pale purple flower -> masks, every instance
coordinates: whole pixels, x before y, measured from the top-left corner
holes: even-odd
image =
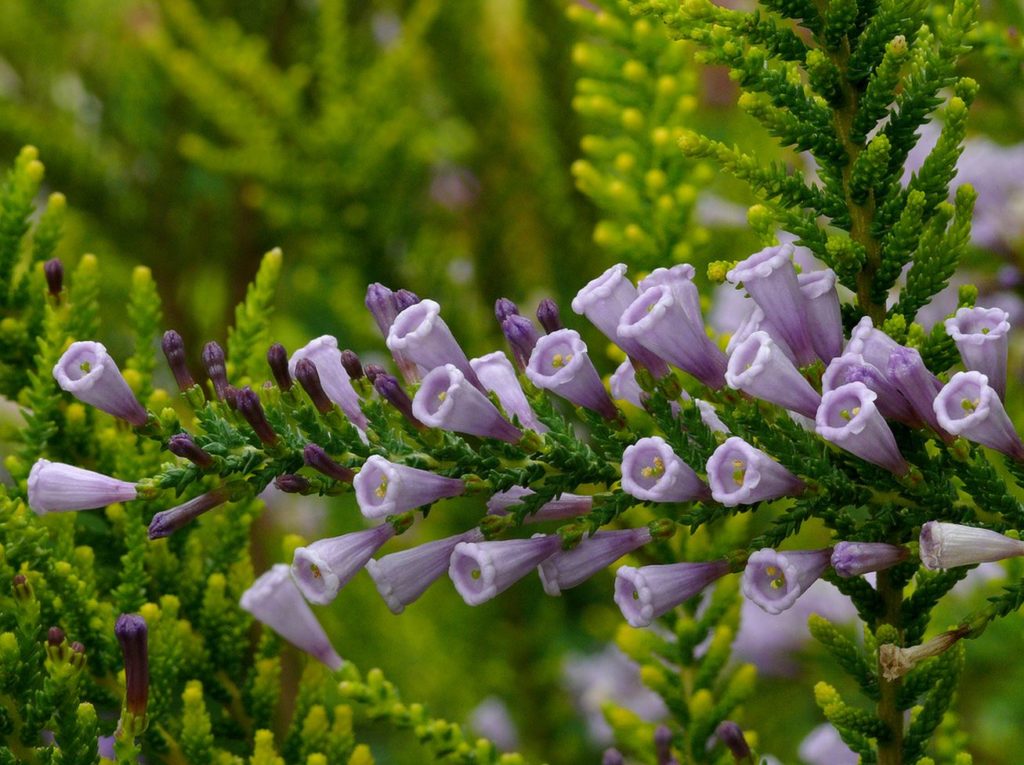
[[[845,744],[834,726],[830,723],[823,723],[815,728],[804,738],[799,747],[798,756],[807,765],[858,765],[860,757]]]
[[[728,507],[774,499],[787,495],[798,493],[803,490],[803,483],[787,469],[772,459],[764,452],[750,445],[741,438],[733,436],[720,445],[710,457],[707,464],[707,474],[713,499]]]
[[[806,300],[800,288],[793,262],[794,247],[787,243],[762,249],[737,265],[726,274],[728,281],[737,286],[741,285],[762,310],[786,344],[795,354],[796,362],[802,366],[814,362],[817,358],[814,348],[809,327]]]
[[[398,302],[393,291],[379,283],[372,283],[367,288],[365,304],[373,317],[383,337],[387,339],[390,329],[399,311]],[[402,353],[397,351],[392,351],[393,358],[407,383],[417,381],[419,377],[415,364]]]
[[[643,292],[652,287],[661,286],[669,287],[678,298],[680,303],[692,321],[702,326],[704,323],[699,292],[693,281],[695,270],[692,265],[684,263],[668,268],[661,267],[654,270],[638,283],[638,294]]]
[[[641,439],[625,449],[621,465],[622,477],[621,484],[624,492],[640,500],[658,502],[683,502],[707,499],[711,496],[708,487],[686,463],[674,453],[671,447],[663,438],[656,436]]]
[[[870,317],[864,316],[852,331],[850,339],[847,344],[844,353],[860,354],[866,362],[881,370],[887,370],[890,354],[899,347],[898,343],[883,332],[875,328]]]
[[[836,274],[830,269],[822,269],[798,274],[798,283],[805,300],[808,323],[812,345],[819,358],[827,363],[842,353],[844,342],[844,337],[839,298],[836,288]]]
[[[488,696],[471,711],[467,721],[468,727],[476,734],[490,741],[501,751],[513,751],[519,748],[519,734],[508,707],[501,699],[495,696]]]
[[[609,383],[612,397],[617,400],[624,400],[639,408],[643,408],[642,396],[643,392],[636,379],[635,368],[627,357],[617,368],[610,378]]]
[[[851,382],[861,382],[877,394],[875,405],[886,419],[895,419],[911,426],[921,427],[921,420],[896,386],[891,383],[885,373],[866,361],[860,354],[847,352],[832,359],[822,376],[822,389],[823,393]]]
[[[858,542],[841,541],[834,546],[831,558],[831,565],[839,576],[847,578],[887,569],[905,560],[909,554],[908,550],[903,546],[884,543]]]
[[[726,354],[731,355],[734,350],[752,334],[757,331],[766,331],[776,344],[790,360],[796,363],[796,356],[778,332],[766,318],[762,309],[749,298],[744,297],[743,300],[751,305],[751,309],[737,325],[726,346]],[[739,294],[736,290],[730,287],[730,291]]]
[[[808,417],[814,417],[822,398],[765,331],[756,331],[732,351],[724,378],[730,387]]]
[[[911,409],[918,419],[944,438],[948,438],[948,434],[943,429],[937,417],[934,407],[935,398],[943,386],[940,380],[926,368],[918,350],[908,347],[898,346],[890,352],[886,374],[889,381],[909,404]]]
[[[725,560],[697,563],[688,562],[659,565],[651,565],[638,568],[623,566],[617,570],[614,599],[627,622],[634,627],[647,627],[657,618],[701,592],[709,585],[729,572],[729,564]]]
[[[286,564],[276,564],[258,578],[240,597],[240,606],[255,618],[301,650],[317,659],[334,671],[340,669],[343,662],[294,581]]]
[[[308,601],[322,605],[329,603],[335,599],[340,589],[352,579],[367,563],[378,549],[396,533],[391,523],[384,523],[377,527],[319,540],[306,547],[300,547],[295,550],[291,570],[291,574],[296,584]]]
[[[648,346],[621,332],[621,317],[638,295],[637,288],[624,276],[627,268],[623,263],[611,267],[590,282],[578,292],[571,304],[573,311],[586,317],[609,339],[618,345],[633,359],[644,366],[656,377],[661,377],[669,370],[656,350],[653,354]]]
[[[609,420],[618,418],[618,413],[589,357],[586,345],[575,330],[565,329],[544,336],[537,341],[526,368],[526,375],[536,387],[551,391],[577,405],[596,411]]]
[[[813,583],[818,580],[830,564],[832,549],[781,552],[770,548],[764,548],[750,555],[743,573],[742,588],[744,595],[769,614],[777,614],[790,608]]]
[[[470,364],[486,390],[495,394],[508,417],[516,417],[523,426],[539,433],[547,432],[548,428],[539,419],[530,405],[520,384],[514,367],[504,352],[496,351],[484,356],[470,360]]]
[[[1010,326],[1008,313],[1000,308],[963,307],[958,310],[954,317],[945,320],[945,330],[956,344],[966,369],[984,373],[1001,398],[1005,400],[1005,392],[1007,369],[1008,337]]]
[[[152,518],[148,528],[148,535],[151,540],[166,537],[187,525],[203,514],[221,505],[229,499],[231,493],[224,487],[218,487],[170,509],[156,513]]]
[[[102,343],[87,341],[79,341],[71,344],[53,368],[53,376],[63,390],[70,393],[81,401],[128,422],[136,427],[144,425],[148,419],[148,413],[138,400]]]
[[[730,432],[728,428],[718,416],[715,407],[708,402],[700,399],[695,399],[694,403],[698,410],[703,424],[708,427],[711,431],[726,434]]]
[[[449,574],[457,590],[468,605],[475,606],[486,602],[510,587],[533,570],[543,561],[557,552],[561,546],[561,538],[557,535],[538,535],[533,538],[483,542],[460,542],[455,548],[451,558]]]
[[[988,385],[988,378],[979,371],[958,372],[940,391],[934,402],[934,409],[940,426],[948,432],[1002,452],[1019,461],[1024,459],[1024,445],[1010,420],[996,391]]]
[[[459,479],[440,476],[428,471],[391,462],[379,455],[372,455],[365,462],[353,481],[356,499],[365,518],[378,518],[397,514],[429,504],[441,499],[457,496],[465,492],[465,484]]]
[[[572,518],[589,513],[593,506],[593,497],[586,495],[582,495],[565,492],[545,503],[535,512],[525,517],[525,523],[535,523]],[[524,498],[534,494],[531,489],[516,486],[493,495],[487,501],[488,515],[505,515],[514,507],[522,503]]]
[[[452,363],[433,368],[425,377],[413,400],[412,409],[415,418],[430,427],[515,443],[522,438],[522,432],[503,418],[497,408],[478,388],[473,386],[461,371]]]
[[[46,513],[99,508],[115,503],[134,500],[137,496],[136,485],[95,472],[67,464],[40,459],[33,465],[28,478],[28,505],[35,513],[42,515]]]
[[[545,592],[552,596],[559,596],[563,590],[569,589],[581,584],[622,557],[651,541],[651,533],[647,527],[625,530],[598,531],[583,540],[572,550],[560,550],[539,565],[538,570]]]
[[[822,438],[863,459],[899,475],[904,475],[910,467],[900,452],[890,427],[875,406],[876,393],[860,382],[851,382],[828,391],[823,397],[815,419],[815,430]]]
[[[479,381],[469,364],[468,358],[449,328],[440,315],[440,305],[433,300],[425,299],[406,308],[397,316],[390,328],[386,342],[389,350],[400,352],[428,372],[439,366],[451,364],[457,367],[474,386],[480,387]]]
[[[726,356],[707,336],[702,318],[690,316],[687,304],[672,287],[661,285],[648,288],[633,301],[622,314],[618,329],[620,335],[632,339],[667,361],[690,374],[707,386],[716,389],[723,386]]]
[[[945,569],[996,561],[1024,555],[1024,542],[988,529],[943,522],[931,521],[923,525],[920,535],[920,555],[923,565],[930,570]]]
[[[368,428],[368,422],[360,407],[360,400],[341,362],[341,354],[336,337],[324,335],[311,341],[291,355],[289,362],[289,372],[294,378],[298,362],[304,359],[308,360],[315,366],[323,390],[334,403],[339,406],[351,422],[363,432]]]
[[[396,614],[402,613],[407,606],[415,601],[441,576],[448,570],[451,556],[456,545],[461,542],[477,542],[483,540],[483,534],[476,528],[466,532],[435,541],[429,542],[367,562],[366,569],[374,581],[378,591],[390,610]]]

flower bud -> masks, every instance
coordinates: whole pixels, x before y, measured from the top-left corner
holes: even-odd
[[[351,380],[356,380],[361,379],[364,375],[363,369],[358,355],[350,349],[346,349],[341,352],[341,363],[346,372]]]
[[[197,445],[188,433],[179,433],[170,437],[168,441],[168,450],[176,456],[189,460],[201,469],[208,469],[214,465],[213,457],[207,452]]]
[[[226,361],[223,349],[216,341],[210,341],[203,347],[202,360],[213,386],[218,399],[225,400],[228,386],[228,381],[226,371]]]
[[[322,414],[326,414],[333,410],[334,405],[322,386],[318,371],[313,362],[307,359],[301,359],[294,365],[294,373],[296,378],[309,397],[316,408]]]
[[[557,303],[552,298],[543,298],[539,304],[536,313],[537,320],[548,334],[564,328]]]
[[[287,391],[291,389],[293,381],[289,372],[288,359],[288,355],[284,346],[279,343],[275,343],[268,348],[267,356],[267,360],[274,378],[278,387],[282,391]]]
[[[146,712],[149,688],[148,628],[144,619],[136,614],[123,614],[118,618],[115,628],[115,635],[120,645],[124,661],[126,681],[126,687],[124,703],[126,712],[141,718]]]
[[[502,297],[497,300],[495,304],[494,311],[496,317],[499,324],[506,318],[511,315],[518,315],[519,311],[518,307],[514,302],[507,298]]]
[[[246,386],[237,394],[237,407],[239,412],[246,420],[257,436],[264,445],[273,446],[279,441],[278,436],[268,421],[258,396],[250,387]]]
[[[382,372],[374,376],[373,385],[379,395],[393,406],[411,423],[418,428],[425,427],[417,418],[413,412],[413,402],[395,376]]]
[[[303,457],[305,465],[334,480],[351,483],[355,475],[354,471],[342,465],[331,458],[321,446],[311,443],[304,446]]]
[[[274,484],[276,488],[285,493],[306,494],[310,492],[311,486],[310,482],[301,475],[293,474],[282,474],[274,478]]]
[[[184,342],[180,334],[173,330],[169,330],[164,333],[162,340],[162,349],[170,369],[181,392],[191,389],[195,382],[188,368],[187,363]]]
[[[63,285],[64,270],[62,262],[58,257],[45,261],[43,268],[45,278],[50,295],[55,298],[59,298]]]

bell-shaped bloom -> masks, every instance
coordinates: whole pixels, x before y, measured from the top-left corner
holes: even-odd
[[[808,417],[815,417],[821,397],[765,331],[756,331],[734,349],[730,357],[725,378],[730,387]]]
[[[522,439],[522,432],[503,418],[497,408],[480,390],[473,386],[461,371],[451,363],[433,368],[425,377],[413,400],[412,410],[415,417],[426,426],[514,443]]]
[[[130,423],[136,427],[144,425],[148,419],[148,414],[136,397],[106,349],[101,343],[89,341],[73,342],[53,367],[53,376],[61,388],[83,402]]]
[[[821,269],[798,274],[798,283],[805,302],[811,342],[816,354],[826,363],[843,352],[844,338],[839,298],[836,288],[836,274],[830,269]]]
[[[221,505],[229,499],[229,492],[223,487],[218,487],[171,509],[156,513],[151,520],[148,529],[148,535],[151,540],[166,537],[187,525],[203,514]]]
[[[692,317],[688,312],[685,303],[671,287],[660,285],[645,290],[627,307],[620,320],[618,331],[621,336],[632,339],[667,361],[690,374],[707,386],[716,389],[723,386],[726,363],[726,355],[708,338],[701,317]]]
[[[625,275],[627,268],[623,263],[611,267],[580,290],[571,303],[574,312],[585,316],[609,339],[620,347],[632,358],[644,366],[656,377],[662,377],[668,370],[664,361],[656,351],[652,353],[648,346],[621,332],[621,317],[637,296],[638,290]]]
[[[923,565],[930,570],[945,569],[996,561],[1024,555],[1024,542],[988,529],[943,522],[931,521],[923,525],[920,535],[920,555]]]
[[[390,610],[396,614],[402,613],[407,606],[418,599],[432,584],[448,570],[453,550],[459,542],[478,542],[483,540],[483,534],[476,528],[463,533],[419,545],[410,549],[390,554],[368,562],[366,568],[376,585],[378,591]]]
[[[391,352],[399,352],[428,372],[439,366],[451,364],[457,367],[474,386],[480,387],[479,381],[469,364],[468,358],[449,328],[440,315],[440,305],[433,300],[425,299],[401,311],[391,325],[386,342]]]
[[[1024,445],[1010,420],[996,391],[988,385],[988,378],[979,371],[958,372],[940,391],[934,402],[934,409],[939,425],[948,432],[1004,453],[1019,461],[1024,460]]]
[[[470,360],[470,364],[486,390],[494,394],[509,417],[517,417],[522,426],[540,433],[547,432],[548,428],[540,421],[530,405],[520,384],[514,367],[504,352],[498,351]]]
[[[608,419],[618,418],[618,413],[589,357],[586,345],[575,330],[566,329],[557,331],[539,338],[530,357],[525,374],[535,386],[552,392],[577,405],[596,411]]]
[[[687,464],[673,452],[672,448],[662,437],[644,437],[624,450],[621,466],[622,476],[621,484],[624,492],[640,500],[656,502],[685,502],[710,498],[710,492],[707,486]]]
[[[876,394],[861,382],[853,382],[838,387],[826,393],[823,397],[815,419],[815,430],[822,438],[863,459],[899,475],[904,475],[910,467],[901,454],[889,425],[875,407]]]
[[[593,497],[586,495],[582,495],[565,492],[546,502],[535,512],[526,517],[525,523],[535,523],[572,518],[589,513],[593,506]],[[513,508],[521,503],[524,498],[534,494],[532,490],[518,486],[494,494],[487,501],[488,515],[505,515]]]
[[[832,550],[831,565],[839,576],[847,578],[887,569],[905,560],[909,554],[908,549],[902,546],[883,543],[841,541]]]
[[[851,382],[861,382],[877,394],[875,405],[885,418],[897,420],[914,427],[920,427],[922,422],[909,403],[902,395],[897,387],[890,382],[885,372],[868,363],[860,354],[847,352],[830,361],[822,376],[822,392],[824,393]]]
[[[627,359],[621,363],[610,377],[609,384],[612,397],[617,400],[624,400],[639,408],[644,408],[642,399],[643,391],[637,381],[635,371],[631,361]]]
[[[750,445],[741,438],[733,436],[729,438],[714,451],[707,463],[707,474],[713,498],[718,502],[728,507],[774,499],[802,491],[804,486],[801,480],[762,451]]]
[[[749,556],[742,578],[742,590],[745,596],[769,614],[778,614],[790,608],[807,589],[818,580],[830,564],[832,550],[828,548],[819,550],[782,552],[769,548],[763,548]]]
[[[945,320],[945,330],[956,344],[966,369],[983,373],[988,377],[989,383],[997,392],[1001,399],[1005,399],[1005,390],[1007,370],[1008,338],[1010,327],[1007,312],[999,308],[963,307],[958,309],[954,317]]]
[[[133,500],[137,497],[136,485],[95,472],[67,464],[40,459],[33,465],[28,478],[28,505],[36,514],[99,508],[115,503]]]
[[[300,547],[295,550],[291,570],[292,577],[306,599],[314,603],[323,605],[333,601],[341,588],[346,584],[362,569],[381,546],[396,533],[390,522],[376,527],[317,541],[306,547]]]
[[[727,273],[728,281],[737,286],[741,284],[795,355],[796,361],[800,366],[813,363],[817,358],[813,345],[808,319],[806,300],[800,288],[793,261],[794,247],[788,243],[763,249],[739,263]]]
[[[240,606],[257,620],[300,649],[335,671],[341,668],[343,662],[294,581],[286,564],[276,564],[257,579],[240,597]]]
[[[657,618],[698,594],[715,581],[729,572],[729,565],[725,560],[699,563],[688,562],[640,567],[623,566],[616,571],[614,598],[628,624],[634,627],[647,627]]]
[[[367,459],[353,481],[356,499],[365,518],[379,518],[400,513],[430,504],[440,499],[457,496],[465,492],[465,484],[459,479],[440,476],[429,471],[393,463],[378,455],[373,455]]]
[[[915,349],[898,345],[890,352],[886,374],[890,383],[898,390],[918,419],[944,438],[949,438],[939,423],[934,407],[934,401],[942,387],[941,381],[927,369],[919,352]]]
[[[883,332],[875,328],[870,317],[864,316],[853,330],[844,352],[860,354],[866,362],[881,370],[887,370],[890,353],[900,347],[898,343]]]
[[[336,338],[327,334],[313,340],[293,353],[289,361],[289,372],[294,378],[296,374],[296,365],[303,359],[310,361],[316,368],[320,383],[325,393],[345,414],[356,427],[363,431],[367,430],[368,422],[360,407],[360,399],[352,385],[351,381],[341,362],[341,355]]]
[[[622,557],[651,541],[650,529],[644,527],[626,530],[599,531],[584,539],[573,549],[559,551],[542,562],[538,569],[545,592],[552,596],[559,596],[563,590],[569,589],[581,584]]]
[[[527,575],[542,562],[556,553],[561,547],[561,538],[557,535],[538,535],[529,539],[477,542],[461,542],[455,546],[450,563],[449,574],[457,590],[467,604],[473,606],[479,605],[493,598]]]

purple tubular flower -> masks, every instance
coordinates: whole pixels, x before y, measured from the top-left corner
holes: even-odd
[[[876,394],[861,382],[853,382],[838,387],[826,393],[823,397],[815,419],[815,430],[822,438],[863,459],[899,475],[904,475],[910,467],[899,450],[889,425],[875,407]]]
[[[516,364],[521,369],[525,369],[534,348],[539,338],[537,331],[534,325],[528,318],[517,315],[511,315],[501,322],[501,328],[511,351]]]
[[[726,434],[730,432],[728,428],[717,415],[717,411],[713,405],[700,399],[695,399],[694,403],[698,410],[702,421],[704,425],[714,432]]]
[[[43,270],[49,293],[53,297],[58,298],[63,288],[64,269],[62,262],[59,258],[52,258],[44,263]]]
[[[870,317],[864,316],[853,330],[849,341],[843,353],[851,353],[860,354],[866,362],[881,370],[888,370],[889,355],[899,347],[899,344],[883,332],[875,328]]]
[[[709,387],[715,389],[722,387],[727,360],[721,350],[708,338],[701,318],[692,316],[676,290],[664,284],[646,289],[622,314],[618,330],[621,337],[631,339],[677,367],[687,372]]]
[[[720,445],[710,457],[707,464],[707,474],[713,499],[728,507],[775,499],[786,495],[798,493],[804,489],[802,481],[762,451],[750,445],[741,438],[733,436]]]
[[[473,606],[479,605],[493,598],[510,587],[559,550],[561,546],[561,538],[557,535],[538,535],[530,539],[519,539],[484,542],[461,542],[456,545],[452,554],[449,569],[449,575],[459,593],[467,604]]]
[[[839,298],[836,289],[836,275],[830,268],[798,274],[798,283],[805,302],[811,342],[816,353],[826,364],[843,352],[844,338]]]
[[[390,522],[377,527],[317,541],[307,547],[300,547],[295,550],[291,570],[293,580],[307,600],[316,604],[325,605],[334,600],[341,588],[351,580],[367,563],[378,549],[396,533]]]
[[[651,565],[638,568],[624,566],[618,569],[616,576],[614,598],[628,624],[634,627],[647,627],[657,618],[698,594],[715,581],[729,572],[729,565],[725,560],[699,563],[688,562],[660,565]]]
[[[303,455],[304,464],[328,477],[338,481],[352,483],[355,475],[354,471],[342,465],[331,458],[321,446],[311,443],[304,446]]]
[[[390,350],[400,352],[428,372],[439,366],[451,364],[458,368],[472,385],[481,388],[464,352],[447,325],[441,317],[439,304],[432,300],[423,300],[408,307],[399,314],[392,325],[386,341]]]
[[[635,370],[631,362],[627,357],[617,368],[610,378],[609,383],[612,397],[616,400],[624,400],[639,408],[643,408],[642,397],[644,393],[636,379]]]
[[[257,579],[242,595],[239,602],[241,607],[256,619],[302,651],[317,659],[334,671],[340,670],[343,662],[294,581],[286,564],[276,564]]]
[[[957,346],[966,368],[985,374],[1001,399],[1005,399],[1005,388],[1006,384],[1009,324],[1007,312],[999,308],[963,307],[958,310],[953,318],[945,319],[945,330]]]
[[[545,592],[551,596],[559,596],[562,591],[579,585],[610,565],[623,556],[650,542],[651,534],[647,527],[625,530],[599,531],[584,539],[573,550],[560,550],[539,564],[538,570]]]
[[[440,577],[448,570],[453,550],[459,542],[478,542],[483,540],[483,534],[477,529],[472,529],[464,533],[419,545],[410,549],[384,556],[376,560],[370,560],[365,567],[374,581],[378,591],[390,610],[396,614],[402,613],[407,606],[415,601]]]
[[[763,249],[738,264],[727,273],[729,283],[742,286],[763,311],[765,316],[777,330],[788,347],[794,352],[797,363],[802,366],[813,362],[817,359],[809,327],[807,301],[801,290],[793,262],[794,247],[788,243]]]
[[[229,492],[223,487],[219,487],[168,510],[159,512],[154,515],[148,527],[148,535],[151,540],[166,537],[188,524],[203,514],[219,506],[228,500]]]
[[[99,508],[115,503],[134,500],[138,496],[135,484],[116,479],[102,474],[66,464],[40,459],[33,465],[28,478],[28,504],[35,513],[42,515],[47,513]]]
[[[471,383],[455,365],[446,364],[435,368],[426,375],[413,400],[413,413],[418,420],[430,427],[515,443],[522,438],[522,432],[504,419],[492,402]]]
[[[535,523],[572,518],[589,513],[594,505],[592,496],[574,494],[566,492],[545,503],[534,513],[526,516],[525,523]],[[533,490],[517,486],[490,496],[487,505],[488,515],[505,515],[512,508],[521,504],[524,498],[533,494]]]
[[[814,417],[822,398],[811,386],[789,359],[765,331],[756,331],[736,347],[729,359],[725,379],[728,386],[809,417]]]
[[[617,419],[618,413],[589,357],[586,345],[575,330],[565,329],[549,334],[539,339],[530,357],[525,374],[537,387],[551,391],[575,404],[595,411],[608,419]]]
[[[351,381],[361,379],[364,375],[362,364],[357,354],[350,349],[346,349],[341,352],[341,364]]]
[[[418,420],[413,412],[413,403],[395,376],[382,372],[375,375],[372,384],[379,395],[393,406],[411,423],[418,428],[424,427],[423,423]]]
[[[790,608],[796,601],[824,572],[829,567],[832,552],[831,547],[819,550],[782,552],[769,548],[764,548],[749,556],[743,575],[742,588],[744,595],[769,614],[778,614]]]
[[[934,409],[935,398],[942,387],[942,382],[926,368],[919,352],[915,349],[898,345],[890,353],[886,373],[888,380],[901,394],[919,420],[927,425],[941,436],[947,435],[940,424]]]
[[[1019,461],[1024,461],[1024,445],[1010,420],[996,391],[988,385],[988,378],[979,371],[958,372],[940,391],[934,402],[934,409],[940,426],[948,432],[1004,453]]]
[[[640,500],[658,502],[684,502],[709,499],[711,495],[708,487],[686,463],[675,454],[667,442],[662,437],[646,437],[625,449],[621,465],[622,477],[621,484],[624,492]]]
[[[428,471],[393,463],[378,455],[374,455],[368,458],[353,481],[356,497],[362,513],[366,518],[378,518],[397,514],[429,504],[441,499],[457,496],[465,492],[465,484],[459,479],[442,477]]]
[[[661,377],[668,372],[664,359],[633,337],[624,335],[621,331],[621,320],[624,313],[637,298],[638,290],[625,276],[627,268],[624,264],[616,264],[594,279],[578,292],[571,304],[573,312],[584,316],[610,340],[621,347],[634,361],[645,367],[656,377]]]
[[[136,614],[120,614],[115,625],[115,635],[121,648],[125,669],[125,681],[126,687],[124,703],[127,711],[131,714],[138,716],[144,715],[147,707],[149,686],[148,627],[144,618]]]
[[[214,387],[217,398],[222,401],[226,399],[229,386],[226,370],[226,358],[222,348],[216,341],[211,341],[204,346],[202,354],[202,362]]]
[[[188,368],[183,340],[179,333],[173,330],[168,330],[163,334],[161,346],[169,367],[174,377],[179,390],[183,392],[194,386],[195,382]]]
[[[259,439],[265,445],[275,445],[279,440],[277,435],[268,421],[258,396],[249,386],[245,386],[237,393],[236,406],[238,411],[244,417]]]
[[[176,456],[188,459],[201,469],[209,469],[214,463],[213,457],[207,452],[197,445],[188,433],[178,433],[169,438],[167,446],[168,450]]]
[[[831,555],[831,565],[839,576],[848,578],[887,569],[907,559],[909,553],[906,547],[886,543],[852,542],[843,541],[836,544]]]
[[[545,298],[540,301],[536,312],[536,316],[538,321],[544,329],[547,334],[564,328],[557,303],[552,298]]]
[[[402,291],[401,302],[403,308],[399,308],[399,296],[388,288],[378,283],[368,285],[365,304],[373,317],[383,337],[387,339],[390,329],[401,309],[420,301],[416,298],[410,302],[410,297],[415,298],[414,294],[407,291]],[[406,382],[416,382],[419,378],[415,364],[401,352],[392,351],[393,357]]]
[[[267,361],[278,388],[282,391],[287,391],[291,389],[293,382],[289,369],[287,350],[281,343],[274,343],[269,348],[267,354]]]
[[[314,363],[308,359],[301,359],[294,365],[294,374],[300,385],[307,394],[317,410],[322,414],[326,414],[334,410],[334,404],[324,389],[318,372]]]
[[[338,405],[352,423],[361,431],[365,431],[369,423],[360,408],[360,400],[352,385],[348,375],[341,363],[341,353],[338,348],[337,340],[333,336],[325,335],[311,341],[305,346],[292,354],[289,364],[289,370],[293,377],[296,373],[296,366],[300,360],[306,359],[315,365],[322,387],[331,401]]]
[[[941,522],[931,521],[923,525],[920,535],[920,557],[924,567],[931,570],[944,569],[995,561],[1024,555],[1024,542],[988,529]]]
[[[831,360],[822,377],[822,389],[823,393],[851,382],[861,382],[877,394],[876,406],[886,419],[894,419],[914,427],[920,427],[922,422],[911,406],[896,386],[891,383],[885,373],[869,363],[859,354],[848,352]]]
[[[144,425],[148,419],[148,413],[138,400],[104,346],[97,342],[82,341],[72,343],[53,368],[53,376],[61,388],[83,402],[114,416],[124,420],[137,427]]]
[[[520,384],[514,368],[505,353],[497,351],[469,361],[485,389],[495,394],[508,417],[516,417],[523,426],[539,433],[547,432],[548,428],[540,421],[530,405]]]
[[[518,307],[514,302],[507,298],[502,297],[497,299],[494,308],[494,313],[499,324],[510,315],[518,315],[519,311]]]

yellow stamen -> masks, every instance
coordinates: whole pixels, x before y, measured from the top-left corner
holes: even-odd
[[[322,576],[321,572],[319,568],[316,564],[310,564],[310,570],[314,579],[320,579]]]
[[[733,471],[732,478],[736,484],[742,484],[745,476],[745,465],[742,460],[736,459],[733,462]]]
[[[382,499],[386,496],[388,483],[387,478],[382,478],[380,483],[375,492],[376,496]]]
[[[438,394],[437,398],[439,402],[440,401],[443,402],[445,400],[447,395],[447,391],[442,391]]]
[[[970,400],[966,398],[962,400],[961,405],[965,411],[972,412],[976,410],[980,403],[980,399]]]
[[[84,361],[79,365],[82,372],[87,373],[91,372],[91,366],[88,361]]]
[[[574,354],[555,354],[552,358],[551,363],[554,368],[560,368],[569,364],[572,360]]]
[[[655,457],[651,466],[646,467],[641,470],[641,475],[646,478],[657,477],[663,475],[665,471],[664,461],[659,457]]]
[[[474,569],[471,573],[471,578],[475,580],[476,580],[480,579],[481,575],[481,573],[479,569]]]

